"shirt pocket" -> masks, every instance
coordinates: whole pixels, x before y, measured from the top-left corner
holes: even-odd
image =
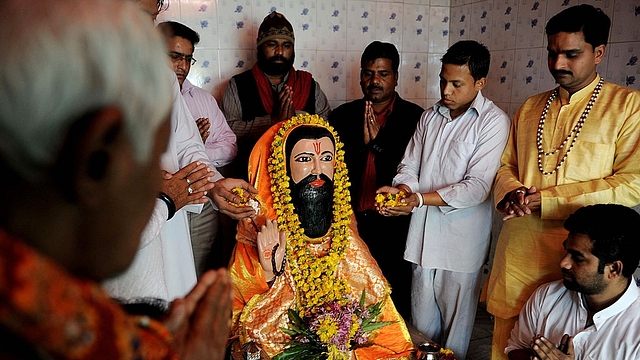
[[[470,159],[475,149],[475,144],[460,140],[454,139],[450,141],[448,149],[443,160],[443,168],[449,173],[454,175],[456,179],[462,180],[467,171],[467,167]]]
[[[611,144],[597,143],[577,139],[563,166],[566,166],[565,173],[565,178],[571,182],[579,182],[603,178],[612,175],[613,162],[615,154],[615,145]]]

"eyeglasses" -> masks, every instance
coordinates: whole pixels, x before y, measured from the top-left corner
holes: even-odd
[[[187,55],[176,52],[169,52],[168,54],[172,62],[177,62],[186,61],[192,65],[193,65],[198,61],[191,55]]]
[[[157,3],[158,7],[158,11],[161,12],[168,10],[170,5],[169,2],[169,0],[158,0]]]

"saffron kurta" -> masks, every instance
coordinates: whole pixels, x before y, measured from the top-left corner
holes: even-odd
[[[141,317],[129,316],[93,281],[74,277],[58,264],[29,246],[23,240],[10,235],[0,228],[0,335],[0,359],[27,358],[84,359],[179,359],[170,346],[171,336],[168,330],[155,321],[141,322]],[[31,358],[21,350],[30,351]]]
[[[270,176],[266,165],[274,135],[283,123],[279,123],[270,128],[255,146],[250,159],[249,181],[259,190],[258,196],[262,203],[261,213],[253,220],[241,221],[238,226],[237,243],[230,268],[230,273],[234,283],[236,296],[234,300],[232,334],[239,337],[241,343],[256,340],[271,357],[283,351],[288,337],[280,328],[287,327],[288,322],[287,309],[297,309],[296,296],[298,290],[293,278],[288,261],[283,275],[277,277],[271,287],[267,285],[259,259],[256,243],[257,231],[264,223],[266,218],[276,219],[271,191]],[[362,291],[366,290],[366,307],[384,300],[384,305],[379,321],[393,321],[396,322],[373,332],[372,346],[356,349],[350,356],[355,359],[397,359],[410,357],[413,347],[408,330],[390,298],[390,289],[379,268],[363,242],[358,235],[355,221],[352,216],[349,226],[350,241],[343,258],[339,262],[337,269],[337,276],[347,279],[353,299],[359,299]],[[331,240],[329,236],[320,243],[308,245],[311,252],[322,256],[328,252]]]
[[[535,186],[541,192],[541,210],[530,215],[505,221],[500,234],[488,287],[488,311],[504,320],[517,316],[533,291],[543,283],[562,278],[559,263],[565,252],[562,244],[567,234],[563,227],[564,220],[577,209],[586,205],[601,203],[614,203],[630,206],[640,204],[640,92],[610,83],[604,83],[601,92],[588,116],[576,141],[562,166],[553,175],[544,175],[538,170],[536,136],[539,120],[551,91],[531,97],[522,105],[512,123],[510,136],[501,160],[501,167],[497,173],[494,198],[496,205],[509,192],[521,186]],[[559,146],[580,118],[600,78],[598,75],[593,82],[570,97],[563,88],[550,105],[544,127],[543,148],[546,153]],[[557,155],[543,158],[544,171],[552,171],[561,159],[571,141]]]

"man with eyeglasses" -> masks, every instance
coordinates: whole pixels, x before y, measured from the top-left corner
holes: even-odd
[[[200,134],[205,145],[205,151],[209,159],[217,169],[231,162],[237,153],[236,136],[229,127],[223,114],[219,108],[215,99],[209,92],[192,84],[187,78],[191,68],[197,61],[193,56],[195,45],[199,43],[200,38],[197,32],[179,22],[168,21],[158,24],[157,28],[165,37],[171,68],[176,75],[181,90],[182,96],[191,114],[196,121]],[[214,209],[211,202],[206,202],[200,214],[188,213],[190,234],[197,276],[199,277],[208,269],[212,267],[211,251],[218,231],[219,223],[218,213]]]

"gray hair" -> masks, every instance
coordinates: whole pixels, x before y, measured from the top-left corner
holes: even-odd
[[[30,181],[42,180],[56,161],[70,126],[85,114],[105,106],[116,106],[123,112],[126,132],[134,148],[136,160],[143,162],[150,158],[155,130],[166,118],[171,105],[170,85],[164,44],[147,17],[134,5],[126,1],[104,0],[71,0],[58,3],[45,0],[3,0],[0,18],[4,30],[0,32],[0,48],[4,52],[0,58],[0,156],[19,176]]]

